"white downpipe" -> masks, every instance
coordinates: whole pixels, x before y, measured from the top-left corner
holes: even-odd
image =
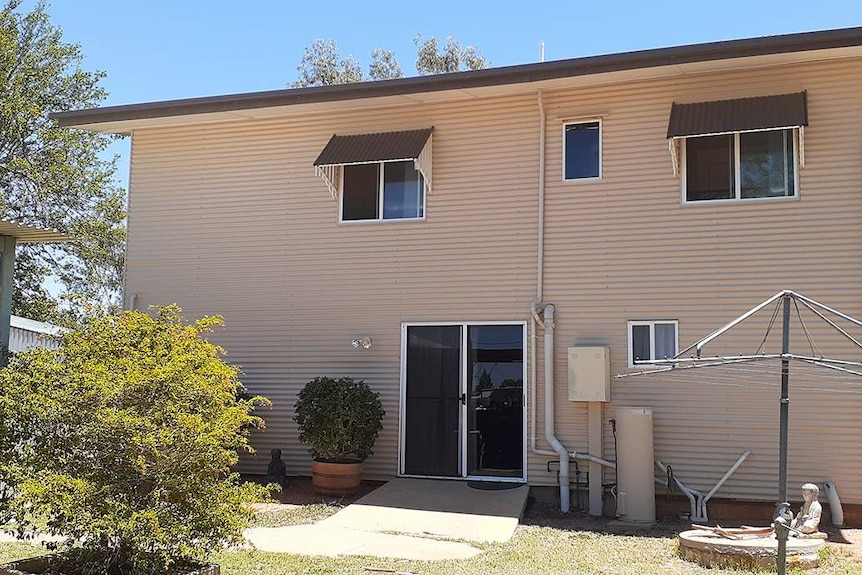
[[[531,309],[530,332],[530,360],[529,381],[530,395],[529,399],[530,407],[530,447],[532,452],[538,455],[556,455],[556,452],[537,448],[536,422],[537,409],[536,405],[537,401],[537,338],[538,324],[542,322],[536,310],[539,304],[533,303]]]
[[[533,453],[544,456],[556,455],[556,452],[537,448],[536,420],[537,412],[537,340],[538,324],[544,323],[540,316],[541,304],[543,297],[544,224],[545,158],[545,132],[546,124],[542,91],[538,90],[537,95],[539,115],[539,127],[538,192],[537,257],[536,299],[532,304],[530,310],[531,318],[529,386],[530,390],[530,448]]]
[[[548,304],[544,310],[544,318],[541,317],[543,296],[545,197],[545,158],[546,120],[542,90],[537,90],[537,97],[540,120],[539,126],[538,207],[536,299],[531,306],[530,335],[530,368],[529,372],[530,404],[530,450],[537,455],[548,456],[558,456],[560,460],[560,489],[561,511],[568,512],[570,508],[569,485],[569,457],[594,462],[609,467],[616,468],[614,463],[591,455],[574,452],[569,453],[555,436],[554,407],[554,374],[553,321],[554,305]],[[545,409],[545,438],[554,450],[541,449],[537,447],[536,419],[537,415],[537,344],[539,323],[545,329],[544,353]]]
[[[839,527],[844,525],[844,517],[843,508],[840,501],[835,483],[832,481],[826,481],[824,484],[824,490],[831,510],[832,524]]]
[[[559,475],[560,491],[560,508],[563,513],[569,512],[570,506],[569,479],[569,455],[567,450],[560,442],[555,435],[554,390],[554,304],[546,304],[544,311],[544,367],[545,399],[545,438],[559,457],[560,469]]]
[[[538,226],[537,249],[537,281],[536,304],[541,305],[543,300],[543,276],[544,254],[545,188],[545,158],[546,122],[543,95],[542,90],[538,90],[537,94],[539,115],[540,115],[539,130],[539,155],[538,178]]]
[[[544,368],[545,438],[559,458],[560,468],[559,472],[560,506],[561,512],[566,513],[570,511],[569,462],[568,452],[555,435],[554,394],[554,304],[547,304],[544,309],[542,320],[544,331]],[[538,111],[540,116],[539,129],[538,202],[537,271],[537,284],[536,300],[531,307],[531,315],[534,323],[539,320],[538,307],[542,304],[543,298],[545,197],[545,156],[546,122],[542,90],[537,90]],[[535,398],[536,379],[534,375],[533,384]],[[537,363],[533,354],[533,366]],[[535,399],[533,410],[535,415]],[[535,338],[533,344],[535,353]]]
[[[738,468],[750,454],[750,450],[746,449],[734,464],[715,485],[701,501],[701,515],[705,521],[708,521],[707,507],[707,503],[711,498]]]

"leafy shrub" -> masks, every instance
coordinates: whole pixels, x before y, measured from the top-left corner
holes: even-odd
[[[241,483],[231,471],[240,450],[252,451],[247,439],[250,428],[263,428],[263,420],[251,414],[254,405],[269,403],[262,397],[242,399],[238,369],[222,361],[223,350],[201,337],[223,323],[220,317],[207,317],[186,325],[176,305],[158,309],[155,316],[132,311],[96,319],[85,328],[67,333],[59,350],[33,349],[15,356],[8,367],[0,372],[0,451],[10,456],[0,463],[0,480],[12,487],[0,501],[0,523],[12,522],[20,533],[45,521],[41,530],[68,538],[66,546],[77,549],[71,556],[99,565],[86,572],[143,574],[202,559],[220,545],[238,543],[252,512],[247,503],[264,497],[264,487]]]
[[[377,393],[372,391],[366,383],[346,377],[338,379],[318,377],[306,384],[299,394],[295,407],[295,421],[300,429],[299,441],[310,446],[309,450],[313,457],[320,460],[338,462],[354,460],[363,461],[373,453],[372,449],[379,433],[385,413]]]

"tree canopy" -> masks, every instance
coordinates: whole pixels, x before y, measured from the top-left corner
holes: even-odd
[[[306,50],[298,67],[298,78],[289,85],[295,88],[323,86],[358,82],[365,80],[385,80],[405,77],[393,51],[384,49],[373,49],[367,74],[363,74],[361,63],[353,56],[340,57],[336,43],[331,40],[316,39]],[[447,37],[445,45],[440,46],[436,35],[424,40],[420,34],[413,40],[418,52],[414,66],[419,75],[441,74],[459,71],[487,68],[489,64],[476,47],[470,45],[462,47],[452,36]]]
[[[247,503],[264,498],[265,487],[241,482],[231,468],[238,462],[238,451],[252,451],[247,436],[265,423],[252,410],[270,403],[263,397],[245,398],[239,370],[223,361],[224,350],[205,339],[223,320],[211,315],[187,324],[176,306],[167,306],[149,314],[133,311],[93,318],[86,327],[65,333],[60,350],[33,348],[14,357],[0,375],[0,483],[12,489],[0,489],[0,523],[22,535],[34,528],[66,538],[62,547],[73,548],[69,560],[80,561],[88,568],[48,570],[52,573],[93,573],[139,575],[166,572],[172,564],[203,560],[208,552],[242,540],[242,532],[253,512]]]
[[[30,12],[20,11],[22,0],[7,0],[0,14],[0,203],[0,217],[63,232],[76,240],[65,244],[18,246],[12,313],[40,320],[69,325],[79,322],[96,310],[116,307],[122,280],[126,214],[125,191],[115,182],[116,158],[104,159],[112,137],[81,130],[60,129],[48,113],[97,106],[108,96],[100,84],[105,72],[82,69],[84,57],[80,45],[63,42],[61,29],[51,24],[45,3],[40,0]],[[49,279],[56,287],[47,289]]]

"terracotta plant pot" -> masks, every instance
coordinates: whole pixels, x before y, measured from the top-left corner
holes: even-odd
[[[48,568],[48,560],[50,556],[43,556],[30,559],[22,560],[0,565],[0,575],[39,575],[45,572]],[[165,575],[220,575],[220,566],[214,565],[205,565],[183,572],[173,572],[163,574]]]
[[[362,474],[362,462],[329,462],[314,460],[312,464],[312,485],[317,494],[329,496],[347,496],[356,492],[360,486]]]

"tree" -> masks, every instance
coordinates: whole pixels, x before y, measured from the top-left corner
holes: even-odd
[[[263,428],[263,420],[251,414],[254,406],[269,403],[262,397],[244,398],[238,369],[222,361],[223,350],[203,338],[223,321],[214,315],[186,325],[176,305],[158,309],[155,316],[133,311],[95,318],[84,328],[65,334],[60,350],[37,348],[15,355],[7,368],[0,372],[0,483],[13,487],[0,495],[0,525],[15,524],[20,535],[42,522],[49,534],[63,536],[72,552],[63,559],[80,565],[74,573],[137,574],[164,572],[171,566],[204,559],[208,552],[239,541],[252,511],[248,503],[264,497],[264,486],[240,483],[237,474],[231,472],[239,451],[252,451],[247,439],[251,428]],[[51,573],[70,573],[62,565]]]
[[[344,59],[339,58],[337,46],[334,41],[327,42],[322,39],[317,39],[306,49],[301,62],[297,69],[299,73],[299,78],[291,84],[294,88],[322,86],[360,82],[362,78],[362,71],[358,62],[352,55]]]
[[[80,321],[94,311],[117,306],[122,279],[125,231],[125,192],[115,182],[116,158],[105,160],[102,156],[113,139],[109,136],[81,130],[60,129],[48,113],[96,106],[108,96],[99,83],[106,75],[100,71],[87,71],[82,68],[83,56],[80,45],[63,42],[61,30],[51,24],[42,0],[26,15],[18,10],[23,0],[7,0],[0,16],[0,195],[0,217],[60,231],[74,238],[74,242],[51,245],[25,245],[18,248],[13,299],[13,313],[41,320],[69,325]],[[45,288],[48,277],[58,286],[52,290]]]
[[[359,82],[364,79],[377,81],[402,78],[404,74],[393,52],[385,49],[374,49],[371,53],[371,60],[367,76],[363,76],[361,64],[352,56],[340,59],[335,41],[325,41],[318,38],[307,48],[298,68],[299,78],[290,84],[292,88],[312,87]],[[441,52],[434,36],[423,42],[420,34],[413,40],[417,48],[416,70],[420,75],[439,74],[464,70],[475,70],[488,67],[488,63],[474,46],[461,47],[452,36],[447,37],[447,41]]]
[[[481,56],[477,48],[471,45],[462,48],[451,35],[447,37],[445,46],[440,50],[437,38],[433,36],[423,42],[421,35],[417,35],[413,42],[417,47],[417,58],[415,64],[416,69],[420,75],[442,74],[468,70],[478,70],[488,67],[488,63],[485,58]]]
[[[385,80],[403,78],[403,72],[392,51],[383,49],[375,49],[371,51],[372,61],[369,67],[369,76],[371,80]]]

